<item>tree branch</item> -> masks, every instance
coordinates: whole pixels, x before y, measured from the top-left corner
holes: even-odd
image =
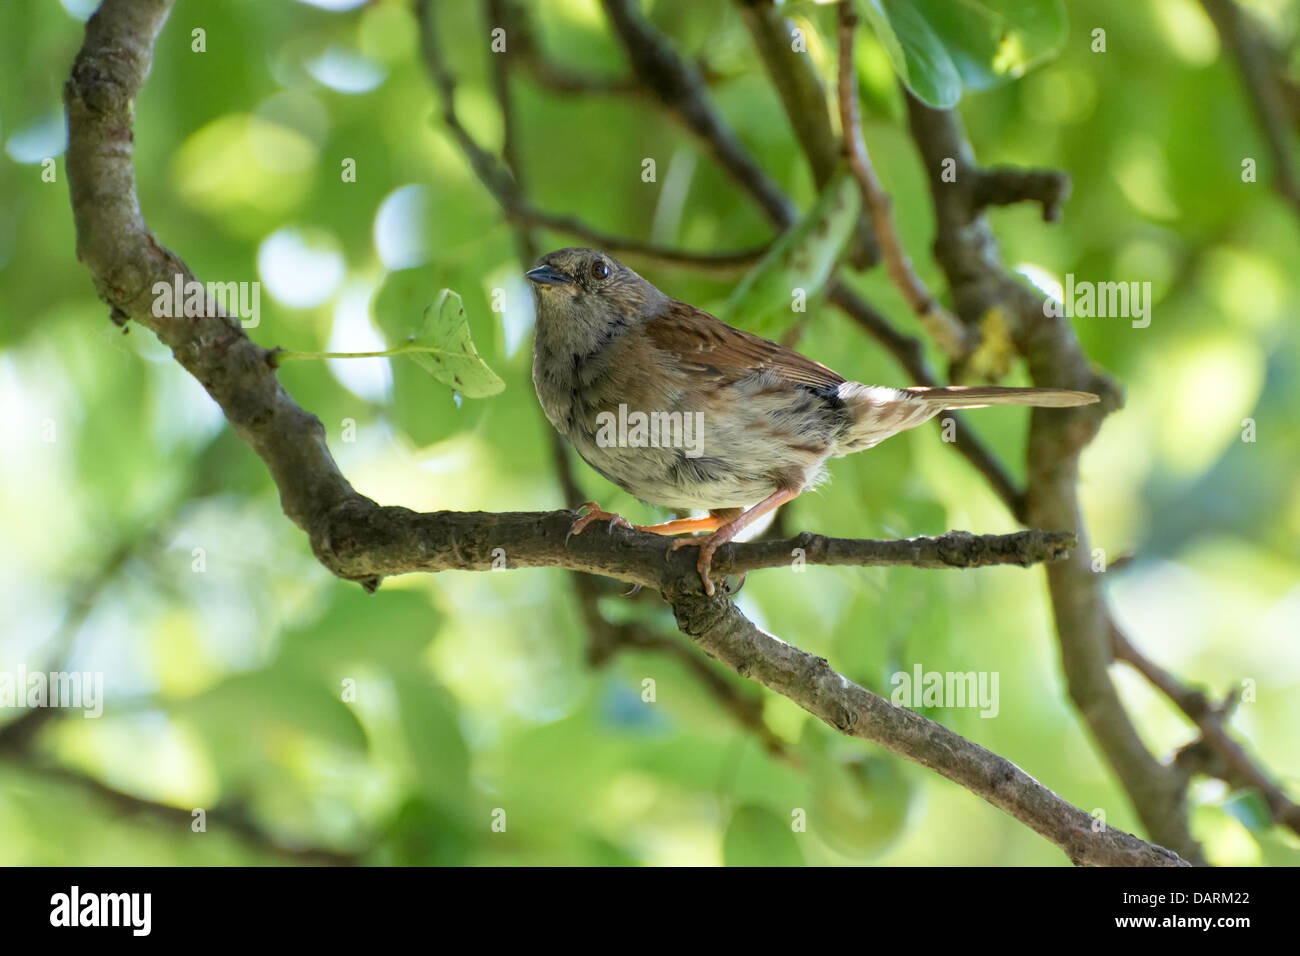
[[[1040,203],[1044,222],[1054,222],[1059,220],[1064,203],[1068,200],[1072,187],[1071,179],[1066,173],[1052,169],[1032,169],[1010,166],[998,166],[977,169],[972,200],[976,208],[1010,205],[1027,200]]]
[[[192,810],[138,796],[112,787],[90,774],[39,759],[6,734],[16,721],[0,729],[0,753],[12,758],[15,766],[40,776],[42,780],[77,788],[121,817],[146,817],[158,821],[175,832],[188,835],[194,820]],[[213,833],[227,832],[252,849],[298,865],[352,866],[361,862],[359,854],[322,847],[289,844],[267,832],[243,809],[237,806],[218,806],[205,810],[206,823]],[[30,713],[51,713],[48,709]]]
[[[692,580],[700,586],[693,554],[672,548],[671,538],[621,527],[594,526],[579,536],[568,537],[576,512],[416,512],[397,506],[380,506],[359,495],[332,510],[312,544],[318,559],[337,576],[375,586],[383,577],[407,573],[452,570],[487,571],[504,558],[507,568],[554,567],[600,575],[662,592]],[[834,566],[900,565],[921,568],[969,568],[1006,564],[1025,565],[1061,559],[1073,544],[1073,535],[1044,531],[1025,531],[1004,535],[979,535],[954,530],[940,536],[893,540],[837,539],[806,533],[784,541],[734,542],[719,549],[712,565],[718,576],[792,565],[794,549],[802,549],[804,564]]]

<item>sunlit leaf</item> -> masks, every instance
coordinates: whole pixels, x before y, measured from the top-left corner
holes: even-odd
[[[445,288],[438,292],[432,303],[428,303],[427,271],[423,269],[407,269],[390,273],[375,299],[375,310],[382,326],[389,329],[407,327],[414,329],[401,341],[389,343],[394,349],[400,349],[436,379],[465,397],[474,398],[490,396],[504,390],[505,384],[486,364],[479,355],[472,340],[461,297],[458,293]]]
[[[1067,21],[1062,0],[862,0],[860,7],[888,55],[899,77],[916,95],[933,107],[948,108],[959,102],[963,89],[984,90],[1016,78],[1058,52],[1066,37]]]

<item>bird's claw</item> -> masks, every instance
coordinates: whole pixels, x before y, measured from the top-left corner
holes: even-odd
[[[597,521],[608,521],[608,533],[612,534],[615,526],[622,526],[630,529],[633,527],[629,521],[621,515],[604,511],[595,501],[589,501],[579,507],[587,509],[587,513],[582,515],[573,522],[565,538],[565,546],[572,536],[580,534],[591,524]]]
[[[712,536],[705,537],[692,537],[680,538],[673,540],[666,555],[670,558],[671,554],[683,547],[695,545],[699,547],[700,553],[697,563],[697,570],[702,581],[704,593],[708,596],[714,596],[716,589],[709,576],[712,557],[720,545],[714,542]]]

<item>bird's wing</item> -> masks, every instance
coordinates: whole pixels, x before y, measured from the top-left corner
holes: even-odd
[[[676,356],[689,371],[716,378],[719,383],[732,382],[766,369],[771,370],[792,384],[816,387],[835,387],[844,382],[844,378],[829,368],[777,343],[729,326],[707,312],[678,301],[672,301],[664,313],[645,324],[644,331],[658,348]]]

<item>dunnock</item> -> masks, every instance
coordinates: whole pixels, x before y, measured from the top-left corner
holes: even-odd
[[[544,255],[526,277],[533,283],[537,306],[533,374],[536,391],[547,418],[597,472],[641,500],[674,509],[705,509],[709,517],[681,519],[637,528],[661,534],[712,532],[707,538],[679,540],[700,545],[698,568],[706,594],[715,593],[708,571],[713,553],[748,525],[820,481],[826,460],[869,448],[946,410],[994,405],[1075,406],[1099,401],[1093,393],[1055,389],[995,387],[893,388],[856,383],[790,349],[728,325],[704,311],[668,297],[628,267],[596,249],[566,248]],[[588,512],[573,524],[574,535],[597,519],[627,525],[626,520],[587,503]]]

